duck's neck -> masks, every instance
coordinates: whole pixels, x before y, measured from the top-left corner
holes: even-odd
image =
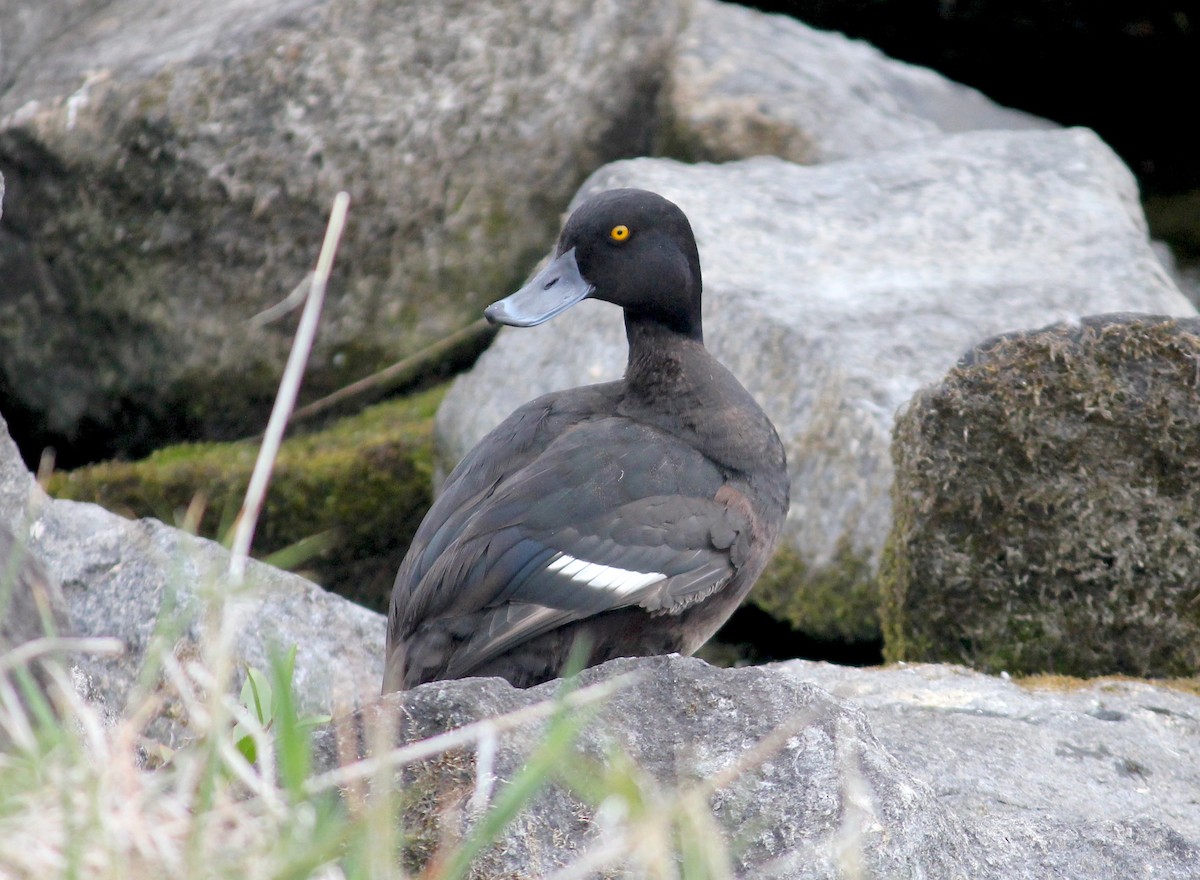
[[[662,397],[664,392],[670,392],[687,383],[686,370],[689,352],[696,348],[703,349],[703,335],[698,317],[693,325],[682,331],[650,318],[634,316],[626,312],[625,319],[628,344],[628,360],[625,378],[629,390],[635,394]]]

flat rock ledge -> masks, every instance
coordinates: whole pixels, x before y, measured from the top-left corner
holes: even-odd
[[[942,666],[863,670],[800,662],[741,669],[718,669],[693,658],[673,656],[611,662],[581,673],[582,687],[628,675],[632,680],[605,701],[583,729],[572,766],[613,765],[621,754],[641,768],[642,802],[652,803],[643,817],[634,803],[587,804],[570,785],[549,784],[474,867],[474,876],[543,876],[569,863],[594,857],[621,827],[611,816],[623,814],[643,828],[668,819],[669,792],[714,784],[706,804],[726,839],[735,876],[806,878],[876,877],[975,878],[1193,878],[1200,865],[1200,810],[1196,755],[1200,729],[1200,697],[1137,683],[1100,683],[1062,692],[1025,690],[1012,682]],[[522,692],[495,678],[434,683],[388,697],[318,734],[318,762],[324,770],[336,766],[340,755],[367,754],[375,725],[387,723],[407,742],[533,705],[555,695],[556,683]],[[441,809],[411,840],[418,864],[426,842],[465,831],[480,814],[478,752],[469,747],[408,767],[401,776],[415,802]],[[510,780],[536,750],[544,725],[532,722],[500,736],[491,768],[496,780]],[[637,876],[638,865],[598,862],[594,876]],[[774,735],[778,745],[758,760],[746,759],[758,745]]]

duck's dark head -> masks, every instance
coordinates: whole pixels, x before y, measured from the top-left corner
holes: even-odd
[[[634,189],[615,189],[592,196],[573,212],[560,235],[554,259],[517,292],[489,307],[484,313],[491,322],[530,327],[554,317],[585,298],[601,299],[624,308],[627,323],[654,322],[690,338],[701,340],[701,276],[696,242],[687,218],[675,204],[652,192]]]

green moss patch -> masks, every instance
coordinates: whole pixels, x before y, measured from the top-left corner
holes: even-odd
[[[433,417],[445,389],[440,388],[407,398],[379,404],[321,431],[288,439],[282,446],[255,536],[254,553],[262,558],[289,548],[306,549],[305,573],[328,588],[374,609],[384,611],[395,572],[412,536],[430,504],[433,451]],[[198,533],[217,540],[226,533],[241,504],[257,452],[257,442],[186,444],[165,448],[138,462],[111,462],[53,475],[48,488],[55,497],[94,502],[129,517],[152,516],[181,526],[198,511]]]
[[[884,556],[882,619],[886,659],[963,662],[985,670],[1076,675],[1189,676],[1200,670],[1200,321],[1114,314],[997,338],[974,349],[942,382],[919,393],[897,419],[893,445],[895,523]]]
[[[879,639],[879,591],[869,558],[853,549],[847,541],[841,541],[830,565],[817,569],[807,565],[794,550],[785,545],[780,547],[750,594],[750,601],[806,636],[823,641],[868,642]]]

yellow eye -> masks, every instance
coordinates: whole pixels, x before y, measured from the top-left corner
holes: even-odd
[[[630,231],[628,227],[622,224],[616,226],[611,229],[609,234],[611,239],[618,242],[622,242],[628,238],[630,234]]]

